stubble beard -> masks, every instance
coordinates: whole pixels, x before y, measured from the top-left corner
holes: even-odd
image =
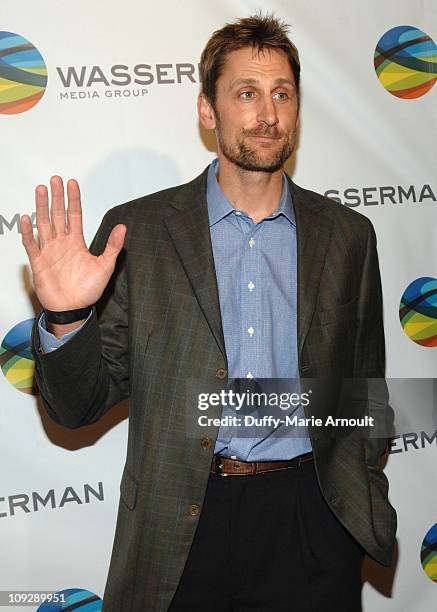
[[[216,135],[220,149],[226,159],[240,168],[249,171],[273,173],[280,169],[293,152],[295,144],[295,132],[290,133],[286,132],[279,133],[276,127],[265,126],[254,130],[247,130],[243,129],[234,144],[229,144],[225,141],[221,124],[217,116]],[[282,141],[282,146],[271,152],[270,156],[264,157],[248,145],[245,139],[250,136],[269,136]]]

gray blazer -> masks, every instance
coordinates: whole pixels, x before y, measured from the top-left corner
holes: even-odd
[[[121,494],[114,544],[104,598],[104,611],[166,612],[178,584],[197,526],[208,479],[217,428],[211,427],[207,434],[187,434],[187,424],[195,408],[188,398],[190,381],[203,390],[218,391],[226,384],[227,364],[207,212],[206,193],[207,169],[191,182],[115,207],[106,214],[91,246],[92,253],[101,253],[112,226],[122,221],[128,228],[125,246],[117,261],[116,269],[94,315],[68,343],[52,353],[41,354],[37,326],[33,330],[33,347],[36,363],[36,378],[46,410],[54,421],[72,429],[95,422],[112,406],[125,398],[130,398],[127,458],[120,486]],[[374,229],[366,217],[320,195],[299,187],[288,179],[296,214],[298,246],[298,353],[301,378],[384,377],[385,355],[380,279]],[[386,439],[318,438],[310,431],[318,479],[326,502],[369,555],[384,565],[389,564],[396,530],[396,514],[388,499],[388,482],[378,463],[386,447]],[[218,408],[209,416],[220,416]]]

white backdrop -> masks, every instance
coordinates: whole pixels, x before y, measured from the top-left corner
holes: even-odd
[[[87,238],[91,239],[104,212],[115,204],[191,179],[213,159],[212,140],[200,132],[196,111],[199,56],[210,33],[226,22],[260,9],[271,10],[291,25],[291,37],[300,51],[302,67],[302,100],[300,146],[290,169],[297,184],[340,198],[346,205],[358,202],[344,197],[344,190],[355,188],[361,201],[355,209],[372,219],[377,235],[384,295],[388,377],[435,377],[437,348],[421,346],[405,335],[399,320],[399,305],[405,289],[419,277],[437,278],[436,202],[437,194],[436,163],[437,87],[415,100],[392,96],[377,79],[373,63],[376,44],[387,31],[403,24],[419,28],[437,42],[437,6],[434,0],[339,0],[334,3],[321,0],[292,0],[204,2],[197,0],[145,3],[138,0],[62,3],[52,0],[39,3],[23,0],[1,7],[0,31],[16,33],[32,43],[44,58],[48,76],[46,92],[33,109],[13,114],[1,112],[7,89],[2,75],[0,37],[0,141],[1,145],[0,268],[3,289],[0,307],[0,341],[4,341],[0,363],[6,376],[0,375],[1,472],[0,485],[0,591],[85,589],[102,597],[111,550],[127,435],[126,406],[119,406],[99,424],[73,432],[53,424],[41,409],[36,397],[17,388],[21,368],[29,373],[30,362],[5,352],[7,334],[21,322],[34,317],[37,306],[31,291],[26,257],[13,216],[32,212],[34,186],[55,174],[78,178],[82,189]],[[419,437],[416,447],[397,437],[385,471],[391,482],[390,497],[399,514],[398,551],[392,567],[386,570],[370,562],[366,564],[363,597],[365,611],[434,612],[437,604],[437,586],[423,570],[419,553],[425,535],[437,522],[437,503],[435,465],[437,440],[423,445],[413,419],[411,431]],[[84,86],[65,86],[69,68],[84,74]],[[125,66],[118,69],[119,85],[105,84],[114,65]],[[396,195],[382,203],[380,187],[393,187]],[[398,185],[417,194],[400,202]],[[151,73],[154,81],[146,85],[133,82],[136,77],[146,82],[145,71]],[[177,73],[190,71],[191,64],[195,82]],[[47,501],[38,503],[33,492]],[[87,485],[95,491],[85,495]]]

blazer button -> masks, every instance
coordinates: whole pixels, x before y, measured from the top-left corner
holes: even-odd
[[[227,370],[223,368],[218,368],[216,372],[216,377],[220,379],[224,379],[225,378],[227,374]]]
[[[200,511],[199,505],[195,504],[191,504],[189,507],[189,514],[192,516],[197,516],[199,513],[199,509]]]
[[[205,449],[208,449],[212,447],[213,442],[211,438],[202,438],[201,441],[201,447]]]

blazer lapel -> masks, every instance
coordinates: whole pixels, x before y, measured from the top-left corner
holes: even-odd
[[[316,307],[321,275],[323,270],[326,255],[332,232],[332,220],[324,214],[324,208],[316,199],[311,197],[311,193],[298,187],[289,178],[289,186],[292,196],[296,219],[297,241],[297,315],[298,356],[300,361],[301,353]]]
[[[173,209],[170,215],[164,219],[167,228],[199,304],[217,343],[226,361],[226,356],[217,283],[210,235],[206,195],[206,186],[207,168],[201,175],[189,183],[181,187],[172,203]]]

